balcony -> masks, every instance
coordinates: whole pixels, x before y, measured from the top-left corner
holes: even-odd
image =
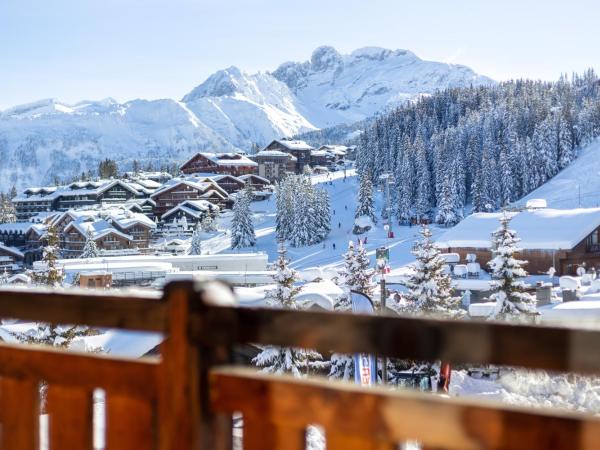
[[[441,360],[457,363],[492,364],[591,374],[600,374],[600,332],[574,329],[473,322],[456,322],[425,319],[241,308],[234,307],[230,292],[213,283],[195,288],[192,283],[181,282],[168,285],[161,299],[30,291],[0,291],[0,316],[29,320],[161,333],[166,337],[157,356],[136,360],[0,343],[0,421],[2,425],[0,449],[39,449],[40,433],[40,380],[48,384],[44,413],[48,415],[48,435],[49,449],[91,449],[93,437],[92,391],[98,387],[106,391],[104,440],[107,449],[222,450],[233,449],[233,414],[242,413],[244,450],[304,450],[307,425],[318,424],[325,430],[328,450],[371,449],[396,449],[399,442],[415,438],[427,449],[600,449],[600,420],[592,416],[538,408],[525,408],[410,391],[375,388],[366,389],[340,382],[268,375],[251,368],[231,367],[233,348],[248,343],[313,348],[322,352],[369,353],[426,361]]]

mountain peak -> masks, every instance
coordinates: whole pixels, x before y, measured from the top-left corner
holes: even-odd
[[[209,97],[220,97],[234,94],[242,82],[243,82],[244,76],[243,72],[235,66],[231,66],[229,67],[218,71],[213,74],[202,83],[195,88],[181,100],[184,102],[189,102],[198,98]]]
[[[316,71],[320,71],[337,68],[341,64],[343,64],[342,56],[338,53],[336,49],[330,46],[321,46],[314,50],[311,56],[311,68]]]

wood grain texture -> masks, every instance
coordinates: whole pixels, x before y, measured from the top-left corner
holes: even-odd
[[[308,423],[320,424],[329,432],[340,434],[351,440],[390,443],[416,439],[431,447],[467,450],[492,449],[581,449],[590,450],[600,448],[600,421],[590,416],[553,410],[518,408],[500,404],[453,399],[416,392],[393,391],[377,388],[367,390],[345,383],[334,383],[322,380],[300,380],[285,376],[274,377],[258,373],[251,369],[223,368],[214,371],[212,375],[213,407],[219,411],[241,411],[245,419],[269,422],[282,427],[299,428]]]
[[[355,353],[362,352],[401,358],[430,361],[441,360],[454,363],[491,364],[594,374],[600,373],[600,331],[473,321],[438,320],[409,317],[388,317],[309,311],[293,311],[224,307],[206,305],[201,314],[194,315],[193,320],[194,339],[203,345],[212,346],[250,343],[308,348],[323,352]]]
[[[128,396],[107,391],[106,398],[106,450],[151,450],[155,449],[155,442],[156,424],[154,420],[155,416],[155,408],[153,404],[150,400]]]
[[[2,377],[0,381],[0,419],[1,423],[0,436],[0,450],[39,450],[39,385],[37,381]]]
[[[49,437],[50,449],[71,450],[93,450],[93,418],[92,391],[85,389],[50,384],[47,388],[46,408],[49,418]]]
[[[252,417],[244,417],[243,434],[243,450],[305,450],[306,446],[306,429],[297,427],[279,426],[263,420],[258,420]]]
[[[98,354],[87,354],[64,351],[48,347],[0,344],[0,375],[19,378],[44,380],[51,384],[57,384],[92,389],[99,387],[105,387],[132,395],[154,398],[157,392],[157,381],[158,359],[134,360],[114,357]]]
[[[94,294],[92,290],[85,294],[80,291],[71,293],[50,291],[46,292],[19,290],[0,290],[0,317],[59,324],[75,324],[96,327],[125,329],[160,332],[165,330],[166,319],[165,315],[166,311],[165,302],[159,299],[103,295]]]

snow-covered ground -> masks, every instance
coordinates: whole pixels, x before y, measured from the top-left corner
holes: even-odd
[[[366,248],[372,264],[374,264],[376,247],[390,246],[390,267],[396,267],[409,263],[414,259],[410,251],[414,242],[418,237],[419,227],[393,225],[395,237],[388,240],[381,218],[372,231],[360,236],[352,234],[358,186],[358,180],[354,170],[348,170],[345,179],[343,170],[329,174],[312,176],[312,182],[329,193],[332,212],[331,233],[323,243],[299,248],[287,247],[287,253],[293,268],[300,269],[315,267],[341,267],[343,259],[342,255],[347,249],[349,240],[367,239]],[[275,231],[276,199],[272,198],[252,204],[257,242],[255,250],[267,252],[270,261],[275,261],[277,254],[277,244]],[[203,249],[211,253],[226,252],[235,252],[230,249],[230,236],[222,232],[203,242]],[[221,216],[219,228],[223,230],[228,229],[231,218],[231,212],[227,212]],[[377,211],[381,211],[382,194],[378,192],[375,197]],[[432,225],[434,239],[445,230]]]
[[[562,209],[581,207],[600,207],[600,138],[582,149],[576,159],[563,170],[543,185],[515,203],[524,206],[528,200],[541,198],[546,199],[548,207]]]

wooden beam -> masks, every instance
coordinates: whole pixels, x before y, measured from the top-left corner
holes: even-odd
[[[114,357],[98,354],[67,352],[49,347],[0,344],[0,375],[10,377],[38,380],[44,380],[51,384],[91,389],[99,387],[107,388],[130,395],[151,398],[156,397],[158,359],[150,358],[135,360]]]
[[[237,344],[251,343],[309,348],[323,352],[356,353],[374,353],[391,357],[430,361],[441,360],[457,363],[490,364],[535,368],[557,371],[588,373],[600,373],[600,331],[566,328],[470,321],[436,320],[410,317],[384,317],[309,311],[294,311],[225,307],[206,305],[194,319],[195,339],[206,345],[222,345],[232,341]]]
[[[70,324],[87,325],[91,327],[126,329],[161,332],[165,330],[165,303],[159,299],[147,298],[138,298],[96,294],[92,291],[85,293],[80,290],[73,292],[57,292],[49,290],[45,293],[34,290],[0,290],[0,317],[59,324]]]
[[[328,431],[365,441],[400,442],[407,440],[418,440],[428,447],[467,450],[496,449],[514,449],[543,450],[568,448],[572,450],[594,450],[600,447],[600,421],[588,415],[551,410],[513,407],[497,403],[446,398],[430,394],[406,391],[391,391],[380,388],[365,389],[346,383],[309,379],[298,380],[288,376],[268,376],[251,369],[235,368],[221,368],[213,371],[211,378],[213,407],[218,411],[241,411],[245,418],[269,422],[278,426],[298,428],[314,423],[321,425]]]
[[[39,413],[40,409],[39,386],[38,380],[19,379],[3,377],[0,381],[0,448],[4,450],[39,450]]]

